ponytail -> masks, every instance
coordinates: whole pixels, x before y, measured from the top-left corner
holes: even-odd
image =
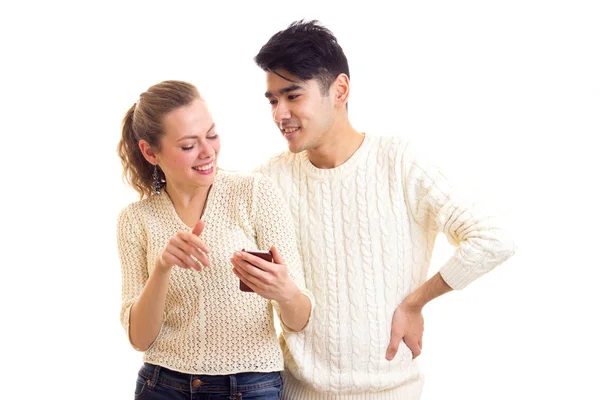
[[[134,128],[134,120],[136,108],[136,103],[130,107],[122,121],[122,134],[117,149],[123,168],[123,180],[135,189],[140,195],[140,199],[151,195],[151,189],[150,184],[152,180],[153,166],[144,158],[139,146],[139,140]]]

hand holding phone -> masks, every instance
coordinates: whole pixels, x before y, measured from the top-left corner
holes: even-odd
[[[273,262],[273,256],[271,252],[269,251],[251,250],[247,250],[243,249],[240,251],[248,253],[261,258],[269,262]],[[246,292],[254,292],[252,289],[240,280],[240,290]]]

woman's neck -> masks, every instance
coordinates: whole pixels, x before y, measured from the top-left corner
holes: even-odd
[[[185,188],[174,185],[170,185],[167,183],[165,190],[172,202],[177,213],[183,222],[192,228],[202,216],[207,202],[211,186],[207,187]]]

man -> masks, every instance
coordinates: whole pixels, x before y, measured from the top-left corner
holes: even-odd
[[[267,87],[265,95],[270,103],[274,119],[290,150],[270,160],[260,169],[279,185],[292,211],[308,289],[313,292],[316,302],[312,321],[302,333],[285,332],[283,341],[286,369],[283,399],[419,399],[422,387],[421,373],[414,359],[421,353],[423,328],[422,308],[431,300],[453,289],[461,289],[511,256],[514,251],[513,243],[503,237],[487,216],[455,196],[442,174],[419,158],[410,144],[398,137],[381,137],[357,132],[348,120],[347,105],[350,91],[349,68],[344,52],[331,32],[316,22],[298,21],[271,37],[254,59],[266,73]],[[425,281],[437,232],[443,232],[458,249],[433,277]]]

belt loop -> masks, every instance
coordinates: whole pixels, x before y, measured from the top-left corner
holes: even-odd
[[[159,375],[161,368],[161,366],[157,365],[156,365],[155,366],[152,378],[148,385],[152,388],[154,388],[155,387],[158,381]]]
[[[230,381],[230,399],[233,400],[237,400],[241,399],[241,393],[237,393],[237,382],[236,378],[234,374],[230,374],[232,375],[229,375]]]

